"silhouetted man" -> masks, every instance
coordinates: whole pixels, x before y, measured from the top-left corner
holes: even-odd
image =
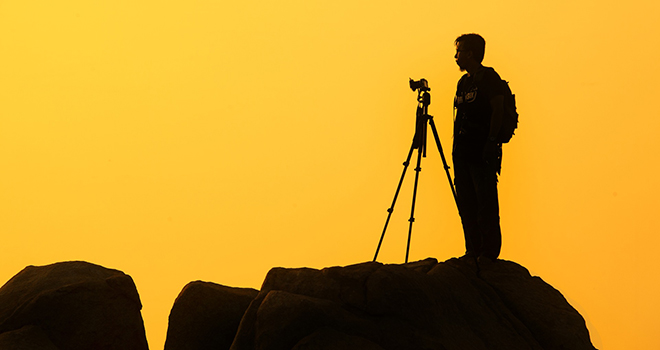
[[[452,155],[454,164],[455,184],[460,214],[465,236],[467,256],[474,256],[480,262],[494,262],[499,255],[501,247],[501,237],[497,185],[497,177],[500,171],[502,150],[496,138],[502,123],[504,94],[501,79],[494,69],[482,65],[485,49],[485,40],[477,34],[465,34],[455,39],[456,51],[455,59],[461,71],[468,71],[459,81],[455,98],[456,116],[454,123],[454,139]]]

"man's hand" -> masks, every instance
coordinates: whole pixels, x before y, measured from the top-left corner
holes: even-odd
[[[488,140],[485,145],[482,156],[484,162],[489,165],[495,165],[499,164],[499,160],[501,156],[501,149],[499,145],[494,141]]]

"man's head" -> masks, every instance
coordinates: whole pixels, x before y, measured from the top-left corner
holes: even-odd
[[[461,69],[463,71],[474,65],[480,65],[483,60],[485,51],[485,41],[479,34],[465,34],[460,36],[455,40],[456,50],[455,60]]]

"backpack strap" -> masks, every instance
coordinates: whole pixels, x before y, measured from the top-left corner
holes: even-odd
[[[467,73],[460,78],[457,84],[456,92],[454,100],[454,112],[456,112],[455,110],[457,109],[458,105],[457,96],[458,98],[458,91],[461,84],[466,78],[467,80]]]

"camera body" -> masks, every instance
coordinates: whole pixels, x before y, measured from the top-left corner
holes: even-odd
[[[416,81],[411,78],[410,77],[409,82],[409,83],[411,90],[415,91],[419,89],[420,91],[421,92],[426,91],[430,91],[427,80],[423,78],[417,81]]]

